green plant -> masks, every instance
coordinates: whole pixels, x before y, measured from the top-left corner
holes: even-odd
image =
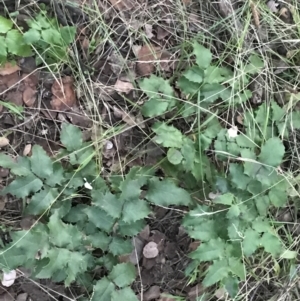
[[[25,57],[33,55],[33,49],[39,52],[37,59],[38,64],[43,61],[49,64],[61,62],[61,61],[65,62],[68,57],[68,48],[70,43],[74,41],[76,29],[75,27],[67,26],[61,27],[55,18],[51,19],[47,16],[47,11],[41,10],[33,19],[29,19],[26,21],[29,28],[26,30],[19,28],[15,28],[13,21],[4,17],[0,16],[0,40],[1,44],[0,51],[0,61],[2,63],[12,56],[18,56]]]
[[[182,95],[186,95],[189,101],[182,104],[174,97],[174,93],[169,82],[155,76],[142,80],[140,84],[141,88],[149,98],[142,109],[145,116],[158,116],[175,107],[182,108],[182,116],[186,117],[193,113],[198,113],[195,117],[198,124],[198,131],[187,136],[174,126],[161,121],[155,122],[152,128],[155,142],[168,149],[166,158],[161,165],[165,172],[178,180],[199,201],[184,218],[183,225],[190,237],[201,242],[200,246],[189,256],[194,260],[186,270],[188,276],[195,270],[201,271],[201,262],[209,262],[208,268],[200,274],[204,276],[203,285],[207,287],[219,283],[224,286],[232,297],[236,296],[239,289],[238,283],[245,280],[248,274],[247,263],[258,252],[265,252],[276,258],[294,259],[297,253],[288,249],[277,233],[277,229],[269,215],[271,209],[285,206],[288,201],[291,179],[280,167],[284,161],[285,149],[282,138],[287,137],[292,130],[300,128],[300,118],[299,113],[291,110],[291,105],[280,106],[274,101],[262,104],[258,108],[244,112],[243,125],[234,128],[235,135],[230,134],[230,129],[224,127],[210,106],[214,102],[219,103],[218,110],[225,104],[243,104],[252,94],[245,88],[250,81],[252,75],[258,72],[264,65],[257,55],[251,55],[236,77],[228,68],[215,66],[212,62],[212,55],[210,51],[197,43],[193,43],[193,52],[196,64],[184,71],[177,81]],[[219,165],[213,165],[213,158],[208,156],[208,150],[212,151]],[[168,92],[162,98],[159,92]],[[208,195],[212,195],[211,200],[207,201]],[[242,94],[238,91],[244,87]]]
[[[33,146],[31,157],[20,157],[15,161],[6,155],[0,153],[0,166],[10,169],[15,178],[2,192],[3,195],[9,193],[24,201],[24,213],[39,217],[31,229],[11,232],[12,243],[0,251],[0,265],[3,270],[9,270],[22,266],[29,267],[33,272],[33,277],[41,279],[50,278],[55,281],[63,281],[68,287],[74,280],[93,291],[92,301],[101,300],[105,297],[110,300],[119,300],[121,296],[127,300],[138,300],[129,286],[135,278],[135,267],[130,263],[118,264],[118,256],[130,253],[132,249],[131,237],[140,232],[145,225],[145,219],[151,212],[151,204],[164,206],[175,205],[183,205],[187,206],[192,202],[188,192],[176,186],[172,181],[166,180],[162,181],[154,175],[155,170],[148,168],[132,168],[125,178],[121,176],[113,176],[107,181],[100,177],[98,168],[94,159],[95,152],[92,145],[82,141],[82,136],[80,130],[73,126],[64,124],[61,133],[61,141],[65,148],[58,155],[55,159],[49,158],[45,151],[39,146]],[[100,265],[107,271],[106,276],[97,281],[92,288],[93,281],[92,272],[99,278],[95,270]],[[85,189],[85,181],[89,182],[93,189]],[[145,196],[141,196],[142,189],[146,191]]]

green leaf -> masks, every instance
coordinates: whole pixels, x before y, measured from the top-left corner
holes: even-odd
[[[259,156],[259,160],[263,163],[274,167],[278,167],[282,162],[285,151],[284,145],[283,144],[281,140],[277,137],[273,137],[273,138],[268,139],[264,145],[262,146],[260,155]]]
[[[60,34],[62,38],[62,40],[64,45],[68,45],[73,42],[75,38],[76,30],[77,30],[75,26],[66,26],[59,28]]]
[[[24,43],[22,34],[17,30],[14,29],[7,32],[5,43],[6,43],[8,50],[8,52],[15,55],[24,56],[30,56],[31,54],[31,49],[29,45],[25,45]]]
[[[197,66],[193,66],[183,73],[183,77],[184,75],[189,81],[194,82],[199,84],[202,83],[204,75],[204,73],[202,69],[201,69]]]
[[[62,222],[58,214],[53,214],[50,218],[48,225],[50,241],[55,245],[58,247],[65,247],[72,250],[81,245],[82,243],[82,236],[80,232],[76,226],[66,224]]]
[[[285,113],[284,109],[279,106],[275,101],[273,101],[271,102],[272,114],[272,121],[282,121],[283,117],[284,119]]]
[[[108,216],[108,214],[104,211],[101,209],[94,206],[89,206],[88,208],[84,209],[84,211],[87,215],[89,219],[89,221],[93,223],[95,226],[104,231],[108,233],[112,230],[113,224],[114,226],[115,221],[112,217]]]
[[[37,145],[34,145],[32,149],[32,156],[30,157],[31,167],[32,172],[38,176],[40,178],[47,178],[53,174],[53,162],[41,146]]]
[[[275,207],[282,207],[286,205],[288,198],[287,192],[284,190],[278,189],[275,187],[271,189],[268,194],[270,201]]]
[[[207,273],[202,283],[205,287],[208,287],[220,281],[226,277],[228,276],[229,270],[227,260],[223,259],[223,260],[214,261],[212,265],[208,268]]]
[[[8,32],[13,27],[13,23],[12,21],[8,19],[3,17],[4,16],[0,16],[0,33],[4,34]]]
[[[90,301],[111,301],[111,296],[113,291],[114,292],[115,291],[115,287],[114,284],[105,277],[103,277],[99,282],[98,280],[95,286],[94,286],[92,298],[91,297]]]
[[[234,199],[234,195],[230,193],[225,193],[227,194],[219,195],[214,201],[214,203],[228,205],[232,205],[232,203]]]
[[[251,255],[256,251],[259,246],[261,242],[261,239],[259,233],[250,228],[249,228],[245,231],[244,236],[243,244],[242,242],[244,252],[246,256],[250,256]]]
[[[25,177],[21,177],[16,179],[12,182],[3,190],[3,194],[5,194],[9,193],[17,197],[18,198],[24,198],[28,196],[32,193],[34,193],[40,190],[43,185],[42,181],[35,176],[33,175],[29,175]]]
[[[229,267],[230,269],[233,274],[238,276],[240,279],[244,281],[246,276],[245,273],[245,268],[243,264],[240,259],[234,258],[230,258],[228,259]]]
[[[198,248],[193,252],[189,254],[189,257],[196,260],[201,261],[199,262],[206,261],[211,261],[213,260],[222,258],[224,255],[225,248],[225,244],[223,240],[219,238],[215,239],[211,239],[210,241],[206,242],[202,242]]]
[[[122,300],[131,301],[137,301],[139,300],[135,294],[130,287],[126,287],[122,289],[117,291],[116,290],[112,292],[111,299],[110,301],[118,301]]]
[[[233,299],[237,296],[239,289],[239,282],[237,278],[235,277],[230,276],[226,278],[223,283],[224,283],[224,285],[231,298]]]
[[[141,113],[146,117],[154,117],[159,116],[163,114],[167,111],[169,106],[169,102],[165,101],[163,101],[160,99],[154,98],[149,100],[142,106]]]
[[[205,71],[205,77],[204,82],[210,84],[217,83],[221,83],[232,78],[233,76],[233,75],[232,71],[226,68],[214,66],[210,65]]]
[[[273,255],[274,256],[279,255],[282,251],[282,245],[280,239],[276,236],[270,233],[266,233],[268,232],[264,233],[261,239],[261,245],[264,247],[265,251]]]
[[[64,171],[64,170],[60,162],[57,162],[52,165],[53,170],[53,174],[46,179],[46,184],[52,187],[53,187],[57,185],[61,185],[64,180],[65,180]]]
[[[247,74],[254,74],[259,73],[262,68],[264,67],[264,63],[261,59],[261,58],[256,55],[252,54],[249,58],[249,62],[245,67],[244,72]]]
[[[154,140],[156,143],[160,144],[165,147],[174,147],[181,148],[183,143],[183,136],[181,132],[173,126],[169,126],[165,123],[160,122],[156,122],[152,127],[153,132],[156,133]]]
[[[63,123],[60,137],[62,143],[66,148],[69,151],[75,151],[80,149],[82,145],[83,141],[82,140],[82,134],[79,128],[67,123]]]
[[[24,42],[27,44],[32,44],[40,40],[41,38],[40,31],[37,30],[33,28],[29,29],[27,32],[26,31],[23,35]]]
[[[266,196],[259,196],[255,197],[255,202],[258,213],[262,216],[266,216],[267,214],[270,203],[270,201],[269,197],[265,195]]]
[[[185,137],[183,140],[183,145],[181,149],[181,153],[183,157],[183,159],[182,163],[185,169],[185,170],[190,171],[193,169],[194,165],[195,157],[196,153],[195,146],[194,142],[190,139]]]
[[[191,198],[188,192],[185,190],[176,186],[174,183],[169,180],[165,180],[161,181],[157,178],[154,178],[149,181],[149,185],[146,197],[147,200],[159,206],[182,205],[188,206],[191,202]]]
[[[115,236],[112,240],[109,246],[109,251],[115,256],[127,254],[131,253],[132,249],[133,248],[131,243],[130,240],[125,240],[122,238]]]
[[[194,42],[193,45],[193,53],[196,57],[196,62],[199,67],[203,69],[206,69],[211,63],[212,59],[212,55],[209,49],[208,49],[196,42]]]
[[[119,218],[121,214],[124,201],[120,199],[115,195],[109,192],[107,192],[104,194],[97,191],[92,191],[93,204],[104,210],[105,212],[113,218]]]
[[[201,88],[201,98],[203,98],[203,101],[209,103],[211,103],[220,98],[224,100],[225,101],[229,101],[231,96],[230,91],[226,87],[219,84],[213,83],[215,84],[204,84]]]
[[[42,190],[34,195],[31,199],[29,204],[26,208],[24,213],[35,215],[39,215],[43,213],[47,210],[50,209],[51,206],[58,196],[59,195],[57,190],[58,189],[45,187],[44,190]]]
[[[128,224],[123,221],[119,221],[117,230],[120,235],[125,236],[134,236],[138,234],[145,226],[145,220],[142,220],[142,219],[132,223]]]
[[[178,149],[174,148],[170,148],[167,153],[167,157],[170,163],[174,164],[172,165],[176,165],[180,164],[183,158],[182,154],[181,153]]]
[[[204,241],[208,241],[211,239],[217,238],[217,232],[215,224],[216,222],[213,220],[204,221],[198,224],[197,225],[195,219],[190,218],[193,222],[194,225],[191,227],[186,227],[184,222],[184,224],[183,224],[187,230],[190,237],[194,239],[198,239]]]
[[[151,211],[148,204],[143,200],[139,199],[135,199],[137,200],[126,201],[124,205],[122,215],[123,213],[122,220],[126,223],[133,223],[137,221],[138,220],[146,218],[150,213]]]
[[[251,180],[252,179],[245,175],[244,174],[244,169],[242,165],[240,164],[235,163],[231,163],[230,165],[229,163],[229,169],[231,178],[231,182],[235,185],[236,188],[243,190],[245,190],[247,186]]]
[[[97,232],[97,233],[89,235],[86,238],[87,245],[89,245],[94,248],[99,248],[103,250],[104,251],[106,251],[110,242],[110,237],[106,234],[102,232],[98,231]]]
[[[129,263],[122,263],[115,266],[114,266],[111,272],[108,276],[109,279],[115,283],[118,287],[122,288],[129,285],[135,280],[136,274],[135,266],[133,264]]]
[[[5,37],[1,36],[0,37],[0,45],[3,45],[0,48],[0,56],[1,60],[3,57],[4,62],[7,56],[7,47],[5,39]]]
[[[193,95],[199,92],[201,86],[197,83],[189,81],[185,76],[181,76],[178,81],[177,84],[180,90],[186,95]]]

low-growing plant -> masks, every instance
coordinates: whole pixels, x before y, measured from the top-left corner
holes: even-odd
[[[94,158],[95,152],[93,146],[83,141],[81,131],[74,126],[65,124],[62,128],[61,135],[61,141],[65,148],[58,155],[56,159],[50,158],[40,146],[33,146],[31,157],[20,157],[15,161],[7,155],[0,154],[0,166],[10,169],[15,178],[3,191],[2,194],[11,194],[24,201],[24,214],[37,216],[37,222],[28,230],[15,231],[11,233],[12,242],[0,252],[0,265],[2,270],[10,270],[22,266],[30,268],[35,278],[42,279],[51,279],[58,282],[63,281],[68,287],[74,280],[93,291],[92,301],[101,300],[106,296],[110,300],[119,300],[121,295],[127,301],[138,299],[129,286],[136,277],[134,264],[128,263],[118,263],[118,256],[130,253],[133,249],[131,238],[142,230],[145,225],[145,219],[151,212],[151,204],[164,206],[175,205],[183,205],[187,206],[192,202],[188,192],[176,186],[172,181],[160,179],[154,175],[155,170],[150,168],[132,168],[124,179],[122,176],[113,176],[106,181],[101,177]],[[91,275],[99,265],[107,270],[107,276],[99,279],[92,288],[93,280]],[[143,189],[146,193],[141,195]]]

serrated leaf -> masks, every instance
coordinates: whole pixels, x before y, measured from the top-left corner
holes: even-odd
[[[244,235],[244,239],[242,243],[244,252],[246,256],[250,256],[251,255],[256,251],[259,246],[261,242],[261,238],[259,233],[250,228],[249,228],[245,231]]]
[[[88,263],[90,259],[90,255],[86,254],[85,255],[79,252],[70,251],[66,249],[56,248],[51,248],[47,254],[47,258],[49,258],[49,263],[43,267],[39,273],[35,277],[42,279],[46,279],[50,278],[57,273],[64,270],[65,277],[62,279],[65,280],[65,285],[68,286],[77,278],[77,275],[86,271],[88,266]]]
[[[217,238],[217,231],[215,225],[215,221],[213,220],[205,220],[202,222],[198,224],[199,223],[196,224],[195,220],[190,218],[192,222],[194,225],[190,227],[184,225],[186,224],[184,222],[183,224],[186,228],[188,233],[191,238],[196,239],[203,241],[208,241],[211,239]]]
[[[114,266],[112,270],[108,276],[109,279],[115,283],[118,287],[123,288],[129,285],[135,280],[136,274],[135,266],[133,264],[129,263],[122,263],[115,266]]]
[[[212,55],[211,51],[203,46],[196,42],[194,42],[193,45],[193,53],[196,57],[196,62],[199,67],[203,69],[206,69],[211,63],[212,59]]]
[[[146,117],[154,117],[159,116],[163,114],[167,111],[169,106],[169,102],[161,100],[162,99],[153,98],[149,100],[142,106],[141,113]]]
[[[0,165],[1,167],[11,169],[11,171],[14,175],[21,176],[27,176],[31,174],[32,176],[32,172],[31,172],[29,159],[25,157],[18,157],[17,161],[15,161],[9,156],[2,153],[0,153]]]
[[[97,281],[96,285],[94,286],[92,298],[91,297],[90,301],[111,301],[111,293],[115,291],[115,287],[114,284],[105,277],[104,276],[101,280]]]
[[[264,145],[262,146],[260,155],[259,156],[259,160],[263,163],[274,167],[278,167],[282,162],[285,151],[284,145],[283,144],[281,140],[277,137],[273,137],[273,138],[268,139]]]
[[[242,165],[240,164],[235,163],[231,163],[229,166],[229,169],[232,183],[234,184],[236,188],[243,190],[245,190],[247,186],[251,180],[252,179],[245,175],[244,174],[244,169]]]
[[[190,204],[191,200],[189,193],[185,190],[176,186],[174,183],[169,180],[165,180],[161,181],[157,178],[154,178],[149,181],[149,185],[146,197],[147,200],[159,206],[182,205],[186,206]]]
[[[32,172],[36,175],[41,178],[47,178],[53,174],[53,162],[42,147],[38,145],[34,145],[32,149],[32,156],[30,157],[31,167]]]
[[[256,146],[254,142],[245,135],[244,135],[241,134],[236,137],[236,142],[238,146],[243,147],[254,148]]]
[[[0,57],[1,61],[6,61],[7,53],[7,47],[5,39],[5,37],[1,36],[0,37],[0,45],[2,45],[2,47],[0,47]]]
[[[43,185],[42,181],[39,179],[34,175],[29,175],[25,177],[21,177],[16,179],[12,182],[4,189],[2,193],[5,194],[9,193],[17,197],[18,198],[24,198],[28,196],[32,193],[34,193],[40,190]]]
[[[130,240],[125,240],[122,238],[116,236],[114,237],[113,237],[111,242],[109,245],[109,251],[115,256],[127,254],[131,253],[132,249],[133,248]]]
[[[285,114],[285,113],[284,109],[279,106],[275,101],[273,101],[271,102],[272,114],[272,121],[277,121],[277,122],[282,120]]]
[[[258,213],[262,216],[266,216],[267,214],[270,203],[270,200],[268,196],[259,196],[255,197],[255,202]]]
[[[183,136],[181,132],[176,128],[172,126],[170,126],[165,123],[160,122],[156,122],[152,127],[153,132],[156,133],[154,140],[156,143],[160,144],[165,147],[174,147],[181,148],[182,146],[183,140]]]
[[[118,301],[122,300],[131,301],[137,301],[139,300],[133,291],[130,287],[126,287],[122,289],[117,291],[116,290],[112,292],[111,296],[111,300],[109,301]]]
[[[189,81],[194,82],[200,84],[202,83],[204,75],[204,71],[200,68],[198,66],[194,66],[186,70],[183,74]]]
[[[232,78],[233,74],[231,70],[228,69],[223,67],[219,67],[211,65],[205,71],[205,77],[204,82],[207,83],[211,84],[214,83],[221,83]]]
[[[62,183],[65,179],[64,170],[61,164],[62,163],[55,162],[57,163],[54,163],[52,167],[53,167],[53,174],[46,179],[46,184],[52,187],[56,186],[57,185],[61,185]]]
[[[120,184],[120,188],[122,192],[120,196],[120,198],[121,198],[125,200],[131,200],[136,199],[140,197],[141,191],[142,181],[141,183],[138,179],[132,180],[128,178],[127,180],[127,178]]]
[[[284,190],[278,189],[275,187],[271,189],[268,194],[270,201],[275,207],[282,207],[286,205],[288,198],[287,192]]]
[[[93,223],[95,226],[104,231],[108,233],[112,230],[113,224],[114,226],[115,221],[112,217],[108,216],[108,214],[104,211],[101,209],[94,206],[89,206],[88,208],[84,209],[84,211],[87,215],[89,219],[89,221]]]
[[[25,43],[28,44],[32,44],[40,40],[41,36],[39,31],[33,28],[30,28],[28,31],[23,34],[23,38]]]
[[[237,277],[229,276],[223,282],[226,289],[232,299],[233,299],[237,296],[239,289],[239,279],[238,281]]]
[[[51,205],[56,199],[59,195],[57,190],[58,189],[45,187],[44,190],[42,190],[34,195],[31,199],[29,204],[24,211],[28,214],[37,215],[39,215],[43,213],[48,209],[50,209]]]
[[[185,170],[190,171],[193,169],[194,165],[195,157],[196,153],[195,146],[194,142],[190,139],[188,138],[184,138],[183,141],[183,145],[181,149],[181,153],[183,157],[183,159],[182,163],[185,169]]]
[[[251,54],[249,58],[249,62],[245,67],[244,72],[248,74],[254,74],[260,72],[260,70],[264,67],[264,63],[257,55]]]
[[[13,22],[12,21],[8,19],[3,17],[4,16],[0,16],[0,33],[4,34],[8,32],[13,26]]]
[[[214,83],[216,84],[204,84],[201,88],[201,92],[200,94],[203,99],[204,102],[211,103],[220,98],[224,100],[225,101],[229,101],[231,96],[231,91],[230,93],[229,89],[224,86]]]
[[[110,237],[106,234],[102,232],[98,231],[96,231],[98,232],[87,236],[85,240],[85,242],[89,245],[94,248],[99,248],[103,250],[104,251],[106,251],[108,246],[110,242]]]
[[[120,217],[124,203],[124,200],[121,199],[109,192],[107,192],[104,194],[97,191],[93,191],[92,193],[93,203],[91,203],[95,205],[102,209],[109,215],[113,218],[117,218]]]
[[[246,276],[245,273],[245,268],[243,264],[240,259],[234,258],[230,258],[228,259],[229,267],[230,269],[233,274],[238,276],[240,279],[244,281]]]
[[[218,238],[216,239],[211,239],[210,241],[206,242],[202,242],[198,248],[193,252],[189,254],[189,257],[196,260],[201,262],[204,261],[211,261],[213,260],[222,258],[224,254],[225,248],[225,243],[222,239]]]
[[[124,222],[125,221],[119,221],[117,230],[120,235],[125,236],[129,236],[131,237],[137,235],[145,226],[146,225],[145,220],[139,220],[137,221],[129,224]]]
[[[266,232],[267,233],[264,233],[261,239],[261,245],[264,247],[265,251],[273,255],[274,256],[279,255],[282,251],[282,245],[280,239],[276,236],[270,233]]]
[[[133,223],[137,221],[138,220],[146,218],[150,213],[151,211],[149,206],[145,201],[140,199],[135,199],[137,200],[132,200],[125,202],[122,213],[122,220],[126,223]]]
[[[180,164],[183,158],[182,154],[181,153],[178,149],[174,148],[170,148],[167,153],[167,157],[170,163],[174,164],[172,165],[176,165]]]
[[[225,193],[227,194],[220,195],[215,198],[217,199],[214,199],[214,203],[228,205],[232,205],[232,203],[234,199],[234,195],[230,193]]]
[[[208,287],[220,281],[226,277],[228,276],[229,270],[227,260],[223,259],[223,260],[214,261],[212,265],[208,268],[207,273],[202,283],[205,287]]]
[[[12,54],[26,57],[31,55],[31,49],[29,45],[25,45],[24,43],[22,34],[17,30],[15,29],[13,29],[7,32],[5,42],[7,46],[8,52]]]
[[[192,82],[188,80],[185,76],[181,76],[178,81],[177,84],[180,90],[186,95],[193,95],[199,92],[201,87],[198,83]]]
[[[63,222],[62,221],[58,215],[59,214],[53,214],[50,218],[49,222],[47,225],[49,229],[49,233],[50,241],[55,245],[58,247],[62,247],[63,248],[65,247],[72,250],[81,245],[82,243],[82,236],[80,232],[77,227],[73,225],[69,225]]]
[[[82,145],[83,141],[82,138],[82,134],[79,128],[76,127],[70,124],[64,123],[63,122],[60,138],[62,143],[66,148],[69,151],[75,151],[80,149]]]

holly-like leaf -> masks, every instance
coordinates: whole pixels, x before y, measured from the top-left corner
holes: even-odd
[[[24,198],[28,196],[32,193],[34,193],[40,190],[43,185],[42,181],[32,174],[25,177],[21,177],[16,179],[12,182],[3,190],[2,194],[6,194],[9,193],[17,197],[18,198]]]
[[[4,16],[0,16],[0,33],[5,34],[13,27],[13,23],[12,21],[8,19],[3,17]]]
[[[132,249],[132,245],[130,240],[125,240],[122,238],[115,236],[112,240],[109,246],[109,251],[115,256],[127,254],[131,253]]]
[[[159,206],[182,205],[188,206],[191,202],[191,198],[188,192],[185,190],[176,186],[173,182],[169,180],[165,180],[161,181],[157,178],[154,178],[149,181],[149,185],[146,197],[147,200]]]
[[[119,221],[118,224],[118,230],[117,228],[118,233],[122,236],[132,236],[130,237],[137,235],[145,226],[146,225],[145,220],[141,219],[133,223],[128,224],[123,221]]]
[[[55,162],[57,163],[54,163],[52,167],[53,167],[53,174],[46,179],[46,184],[52,187],[56,186],[57,185],[61,185],[62,183],[65,179],[64,170],[60,162]]]
[[[152,127],[152,129],[156,134],[154,141],[159,144],[160,144],[165,147],[174,147],[181,148],[182,146],[183,140],[183,136],[181,132],[179,130],[172,126],[170,126],[165,123],[160,122],[156,122]]]
[[[251,180],[252,179],[245,175],[244,174],[244,169],[242,165],[240,164],[235,163],[231,163],[229,166],[229,169],[232,183],[234,184],[236,188],[243,190],[245,190],[247,186]]]
[[[269,191],[268,195],[271,203],[276,207],[284,207],[287,202],[288,196],[285,190],[278,189],[275,187],[274,187]]]
[[[196,260],[201,262],[204,261],[211,261],[213,260],[222,258],[224,254],[225,248],[225,243],[222,239],[218,238],[219,239],[213,239],[207,242],[202,242],[198,248],[193,252],[189,255],[189,257]]]
[[[93,204],[104,210],[107,214],[113,218],[117,218],[120,217],[124,203],[124,201],[113,194],[109,192],[104,193],[106,194],[101,193],[97,192],[99,193],[92,193],[93,200]]]
[[[139,300],[133,291],[130,287],[126,287],[122,289],[117,291],[116,290],[112,292],[111,296],[111,300],[109,301],[117,301],[121,300],[132,301],[137,301]]]
[[[110,237],[106,234],[102,232],[98,231],[97,232],[97,233],[89,235],[86,237],[85,241],[87,244],[88,245],[94,248],[99,248],[103,250],[105,252],[110,242]]]
[[[226,259],[222,259],[224,260],[220,260],[214,261],[212,265],[208,268],[207,273],[202,283],[205,287],[208,287],[220,281],[226,277],[227,277],[230,270],[229,271],[228,263]]]
[[[212,59],[212,55],[211,51],[203,46],[196,42],[194,42],[193,45],[193,53],[196,57],[196,62],[199,67],[203,69],[206,69],[211,63]]]
[[[260,155],[259,156],[259,161],[263,163],[274,167],[278,167],[282,162],[285,151],[285,149],[283,144],[281,140],[277,137],[273,137],[273,138],[268,139],[264,145],[262,146]]]
[[[135,266],[133,264],[129,263],[122,263],[115,266],[114,266],[108,277],[109,279],[115,283],[118,287],[122,288],[129,285],[135,280],[136,274]]]
[[[141,110],[142,114],[146,117],[154,117],[159,116],[163,114],[167,111],[169,106],[169,102],[161,100],[162,99],[153,98],[149,100],[148,100],[143,106]]]
[[[259,233],[250,228],[249,228],[245,231],[244,235],[244,239],[242,244],[245,255],[249,256],[253,254],[257,249],[259,246],[261,242],[261,238]]]
[[[183,158],[182,154],[181,153],[178,149],[174,148],[170,148],[167,153],[167,157],[170,163],[174,164],[172,165],[176,165],[180,164]]]
[[[97,281],[96,285],[94,286],[92,298],[91,297],[90,301],[111,301],[111,295],[115,290],[115,285],[105,277],[104,276],[101,280]]]
[[[261,245],[264,247],[265,251],[273,255],[274,256],[279,255],[282,251],[282,245],[280,239],[276,236],[270,233],[266,232],[267,233],[264,233],[261,239]]]
[[[140,199],[135,199],[137,200],[133,200],[125,202],[122,213],[122,220],[126,223],[133,223],[137,221],[138,220],[146,218],[150,213],[151,211],[149,206],[145,201]]]
[[[25,212],[28,214],[37,215],[44,213],[48,208],[49,210],[51,206],[58,196],[59,195],[57,190],[58,189],[45,187],[44,190],[42,190],[34,195],[31,199],[29,204],[26,208]]]
[[[63,123],[60,137],[62,143],[66,148],[70,152],[78,150],[81,148],[83,142],[82,138],[82,134],[79,128],[67,123]]]
[[[195,218],[188,217],[190,218],[187,219],[191,220],[193,225],[189,228],[186,223],[182,223],[186,230],[187,228],[188,233],[191,238],[203,241],[208,241],[211,239],[217,238],[217,232],[215,223],[217,223],[213,220],[203,220],[202,222],[196,223]]]
[[[80,232],[77,227],[73,225],[70,225],[63,223],[57,213],[51,216],[48,224],[50,240],[52,243],[58,247],[62,247],[63,248],[65,247],[71,250],[75,250],[74,249],[82,244],[82,236]]]
[[[37,145],[34,145],[32,149],[32,156],[30,157],[31,167],[32,172],[40,178],[47,178],[53,174],[53,162],[41,146]]]
[[[111,217],[103,210],[97,207],[93,206],[89,206],[88,208],[84,209],[84,211],[87,215],[89,219],[89,221],[93,223],[95,226],[104,231],[108,233],[111,231],[113,226],[115,222],[115,220]]]
[[[217,196],[215,200],[214,199],[214,203],[228,205],[232,205],[232,203],[234,199],[234,195],[230,193],[228,193],[221,195]]]

